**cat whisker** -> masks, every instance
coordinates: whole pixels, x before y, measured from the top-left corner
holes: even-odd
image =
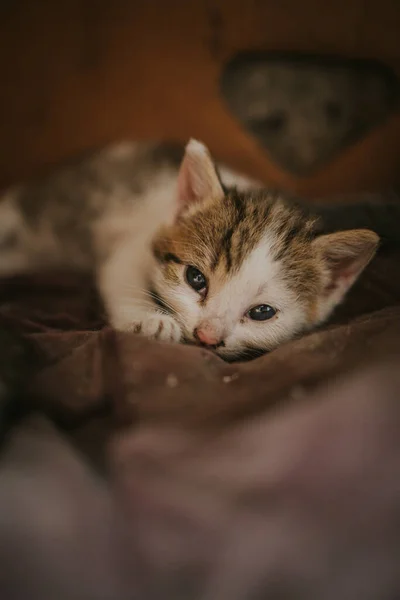
[[[157,305],[157,309],[162,309],[158,302],[161,301],[161,302],[169,312],[176,313],[176,308],[168,300],[164,298],[160,298],[157,294],[147,289],[129,284],[126,285],[128,291],[135,293],[139,295],[143,295],[143,298],[136,299],[134,303],[136,306],[140,306],[146,309],[153,311]],[[179,298],[178,293],[175,297]],[[146,298],[151,298],[147,301]]]

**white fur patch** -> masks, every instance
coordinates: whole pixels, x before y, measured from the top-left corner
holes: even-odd
[[[238,173],[234,171],[223,165],[217,167],[221,178],[224,184],[229,187],[237,187],[238,190],[243,191],[247,191],[251,190],[260,189],[264,187],[261,183],[246,176]]]
[[[191,155],[205,155],[209,156],[209,154],[208,150],[205,145],[201,142],[193,138],[191,138],[186,146],[186,152]]]

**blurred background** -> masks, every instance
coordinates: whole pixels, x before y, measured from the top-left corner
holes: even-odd
[[[60,0],[56,2],[19,0],[4,0],[0,5],[0,74],[2,85],[0,104],[0,186],[40,173],[57,163],[114,140],[128,138],[172,138],[184,141],[193,136],[205,141],[218,158],[264,181],[311,197],[330,193],[387,188],[399,182],[400,117],[397,107],[397,77],[400,73],[400,3],[396,0],[280,0],[168,0]]]

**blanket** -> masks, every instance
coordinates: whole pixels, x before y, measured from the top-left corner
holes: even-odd
[[[400,551],[398,473],[400,463],[399,422],[400,281],[397,274],[400,250],[388,247],[376,257],[329,324],[252,361],[228,364],[208,350],[191,346],[162,344],[111,330],[93,284],[88,278],[69,273],[16,278],[0,284],[0,403],[2,418],[11,424],[1,433],[0,484],[1,597],[58,599],[191,598],[245,599],[250,597],[309,598],[399,597],[400,585],[397,557]]]

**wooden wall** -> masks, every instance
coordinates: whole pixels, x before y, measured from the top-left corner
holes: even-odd
[[[313,177],[295,180],[279,170],[230,116],[219,94],[218,79],[223,63],[236,52],[243,49],[292,50],[381,59],[400,73],[400,0],[197,0],[3,0],[0,5],[0,79],[2,83],[0,98],[0,185],[41,172],[53,164],[93,147],[121,138],[175,137],[184,140],[193,135],[206,142],[217,156],[265,180],[312,196],[321,193],[381,187],[399,181],[400,115],[396,115]]]

